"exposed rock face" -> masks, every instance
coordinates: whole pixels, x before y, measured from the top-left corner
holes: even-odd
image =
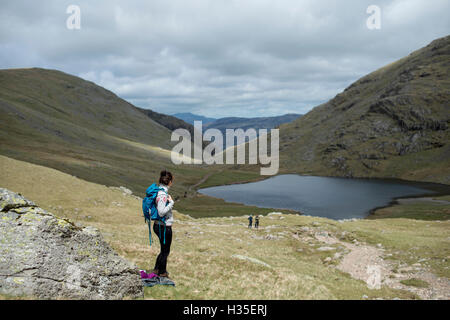
[[[22,196],[6,189],[0,188],[0,294],[15,296],[25,295],[45,299],[63,298],[76,299],[121,299],[125,297],[142,297],[142,288],[137,269],[124,259],[117,255],[102,238],[97,229],[90,227],[82,228],[65,219],[60,219],[40,208]]]

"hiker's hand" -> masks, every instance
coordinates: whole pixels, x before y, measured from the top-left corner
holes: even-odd
[[[170,194],[168,197],[169,202],[174,202]]]

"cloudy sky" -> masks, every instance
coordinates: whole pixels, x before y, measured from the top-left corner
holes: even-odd
[[[315,106],[330,99],[360,77],[425,45],[437,38],[450,34],[450,0],[337,0],[333,1],[305,0],[167,0],[131,1],[101,0],[91,1],[74,0],[34,1],[2,0],[0,7],[0,69],[9,68],[41,67],[60,70],[92,81],[108,89],[137,106],[165,113],[191,112],[213,117],[234,116],[269,116],[290,113],[305,113]],[[366,12],[369,5],[377,5],[381,10],[381,30],[370,30],[365,23],[370,15]],[[68,29],[66,23],[70,15],[66,13],[68,5],[78,5],[81,11],[80,29]]]

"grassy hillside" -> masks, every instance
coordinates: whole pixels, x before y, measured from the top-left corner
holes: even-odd
[[[10,157],[54,168],[86,180],[112,186],[125,186],[141,196],[149,184],[157,179],[160,171],[165,168],[174,172],[177,182],[172,193],[179,197],[183,197],[186,191],[190,197],[195,193],[192,187],[209,174],[216,172],[220,168],[200,166],[174,166],[170,159],[170,152],[173,145],[170,141],[171,130],[143,115],[142,111],[109,91],[88,81],[58,71],[34,68],[35,69],[22,69],[0,70],[0,111],[2,122],[0,129],[0,154]],[[160,122],[167,125],[166,120],[159,117]]]
[[[437,182],[450,184],[450,78],[450,36],[434,41],[429,45],[358,80],[330,101],[315,108],[307,114],[295,121],[280,127],[280,159],[283,172],[298,172],[308,174],[353,177],[392,177],[410,180]]]
[[[133,146],[132,141],[146,145],[170,150],[170,133],[166,128],[143,116],[129,104],[112,93],[90,82],[58,71],[41,69],[0,70],[0,111],[2,115],[2,125],[0,129],[0,153],[5,155],[56,168],[62,171],[90,180],[112,185],[126,185],[137,191],[137,186],[145,186],[144,175],[152,176],[169,162],[167,156],[155,148],[146,150]]]
[[[143,109],[136,106],[136,109],[147,116],[154,121],[165,127],[171,131],[181,128],[181,129],[185,129],[189,131],[193,141],[194,133],[194,126],[184,121],[173,116],[168,115],[156,112],[148,109]]]
[[[175,211],[174,238],[167,269],[178,286],[171,288],[165,287],[145,288],[145,299],[361,299],[392,298],[411,299],[424,298],[431,299],[449,299],[449,274],[450,222],[440,217],[437,211],[433,221],[406,219],[383,219],[340,222],[326,219],[291,215],[272,215],[262,217],[260,230],[248,230],[246,217],[209,218],[195,219]],[[80,224],[97,227],[106,239],[118,253],[137,264],[139,268],[151,269],[158,252],[158,245],[149,246],[147,225],[143,222],[140,211],[140,199],[124,194],[120,190],[85,181],[56,170],[0,156],[0,186],[22,194],[47,210],[61,217],[66,217]],[[374,265],[381,269],[382,286],[378,289],[369,289],[367,283],[367,268]],[[440,210],[450,210],[450,205],[443,205]]]

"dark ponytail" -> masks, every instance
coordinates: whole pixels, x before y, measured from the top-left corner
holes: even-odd
[[[159,183],[165,185],[169,185],[170,182],[173,181],[173,177],[171,173],[171,172],[164,170],[162,172],[161,170],[160,176]]]

